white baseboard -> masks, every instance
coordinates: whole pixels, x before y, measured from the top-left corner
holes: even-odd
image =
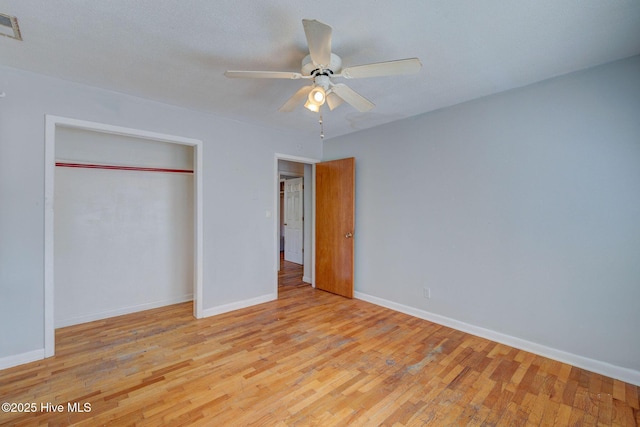
[[[244,308],[263,303],[275,300],[277,300],[277,292],[269,294],[246,300],[239,301],[209,308],[203,310],[203,317],[208,317]]]
[[[312,281],[310,277],[304,276],[303,275],[302,280],[305,283],[312,284]]]
[[[358,299],[429,321],[490,340],[552,359],[632,384],[640,386],[640,372],[630,369],[566,352],[491,330],[419,309],[355,291],[353,296]]]
[[[0,370],[5,369],[23,364],[29,363],[35,361],[44,359],[44,349],[39,349],[23,353],[0,358]]]
[[[65,319],[59,319],[55,321],[55,328],[58,328],[75,325],[108,318],[152,309],[166,306],[185,302],[193,300],[193,294],[184,294],[186,295],[179,296],[164,300],[157,301],[114,309]]]

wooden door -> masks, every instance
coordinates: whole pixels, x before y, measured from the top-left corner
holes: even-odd
[[[316,288],[350,298],[353,297],[354,263],[355,191],[355,157],[331,161],[316,164],[316,261],[315,282]]]
[[[285,252],[284,256],[285,260],[299,264],[303,264],[303,178],[286,179],[284,186],[284,234]]]

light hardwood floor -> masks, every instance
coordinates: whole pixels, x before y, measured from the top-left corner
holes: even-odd
[[[279,300],[201,320],[193,320],[191,303],[187,303],[60,329],[56,332],[57,356],[0,372],[0,402],[37,403],[36,413],[0,413],[0,425],[185,425],[228,426],[262,425],[287,426],[378,425],[489,426],[570,426],[636,426],[640,418],[638,387],[361,301],[345,299],[301,284],[299,267],[284,262]],[[69,413],[67,403],[90,404],[91,412]],[[42,412],[41,404],[64,405],[63,413]]]

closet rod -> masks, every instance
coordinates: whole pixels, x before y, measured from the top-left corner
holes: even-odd
[[[96,164],[76,163],[60,162],[56,162],[55,165],[59,167],[80,168],[99,169],[116,170],[139,171],[157,172],[174,173],[193,173],[193,170],[181,169],[158,168],[150,167],[121,166],[113,165]]]

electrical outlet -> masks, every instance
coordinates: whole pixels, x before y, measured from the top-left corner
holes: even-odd
[[[430,289],[431,288],[423,288],[423,294],[424,298],[429,299],[431,298]]]

